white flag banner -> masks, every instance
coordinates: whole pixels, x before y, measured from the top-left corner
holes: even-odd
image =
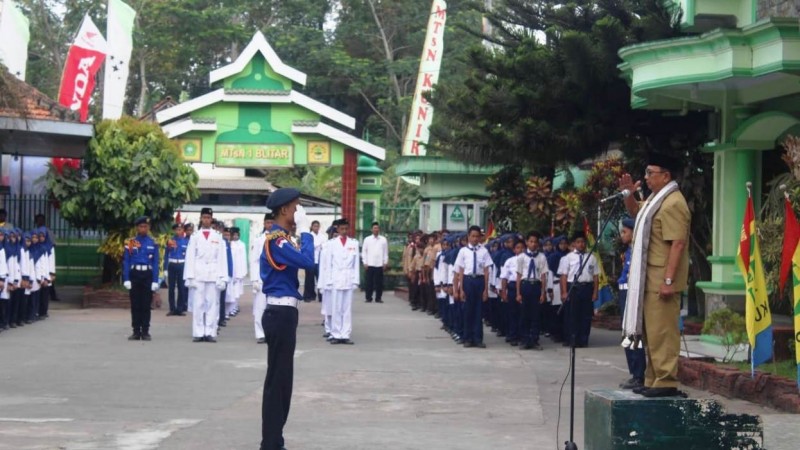
[[[433,119],[433,108],[424,97],[424,94],[431,90],[438,81],[444,49],[444,37],[447,6],[445,0],[433,0],[420,65],[416,87],[413,99],[411,112],[403,144],[402,155],[407,156],[423,156],[427,153],[425,147],[429,139],[429,128]]]
[[[9,72],[21,80],[25,79],[28,49],[28,45],[30,36],[28,20],[13,0],[3,0],[0,12],[0,60],[7,68]]]
[[[129,72],[129,61],[133,46],[132,34],[136,12],[132,8],[120,0],[108,0],[107,31],[108,54],[105,62],[103,102],[103,119],[117,119],[122,115]]]

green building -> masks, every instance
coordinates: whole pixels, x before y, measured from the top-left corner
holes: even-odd
[[[757,203],[762,191],[765,161],[774,161],[780,141],[788,134],[799,134],[800,86],[800,28],[798,24],[800,0],[681,0],[673,2],[683,10],[682,27],[694,36],[645,43],[623,48],[619,53],[624,62],[619,66],[632,88],[631,107],[667,111],[678,113],[697,110],[711,111],[712,139],[704,148],[714,156],[713,231],[712,281],[697,284],[706,293],[707,313],[725,302],[738,308],[743,306],[744,283],[735,263],[735,259],[747,195],[745,185],[749,180],[754,184],[753,196]]]
[[[341,213],[354,223],[358,214],[359,196],[358,161],[360,156],[383,161],[386,151],[352,134],[357,125],[354,118],[301,93],[295,88],[306,84],[305,74],[283,63],[262,34],[258,31],[234,62],[210,72],[211,92],[156,112],[157,121],[170,138],[176,140],[185,160],[195,168],[200,177],[200,185],[218,185],[247,182],[263,188],[255,189],[251,204],[236,204],[241,207],[258,207],[263,211],[263,199],[270,193],[260,169],[290,168],[297,166],[342,166],[342,184]],[[379,209],[380,197],[364,189],[364,203]],[[241,189],[233,193],[241,198]]]

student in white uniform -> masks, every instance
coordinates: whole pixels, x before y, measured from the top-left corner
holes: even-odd
[[[231,227],[230,232],[231,239],[230,243],[232,262],[232,278],[229,285],[226,290],[226,317],[235,316],[239,311],[239,299],[243,293],[244,280],[248,272],[248,265],[246,249],[244,244],[240,239],[240,229],[237,227]]]
[[[352,330],[352,299],[354,290],[359,287],[360,277],[360,254],[358,241],[347,236],[349,229],[349,222],[344,218],[337,221],[337,228],[338,236],[327,243],[323,249],[320,262],[320,283],[324,291],[324,296],[330,298],[331,325],[331,344],[353,344],[350,338]]]
[[[539,337],[541,325],[541,309],[546,301],[546,286],[549,269],[545,255],[539,251],[539,240],[541,236],[538,232],[534,231],[528,234],[526,238],[527,251],[523,253],[517,258],[518,266],[516,271],[517,285],[516,300],[522,304],[522,310],[520,330],[521,341],[520,346],[524,349],[542,350],[539,341]]]
[[[192,333],[194,342],[216,342],[220,308],[219,304],[220,292],[225,289],[228,276],[227,257],[226,245],[222,235],[210,227],[213,219],[213,211],[209,208],[202,208],[200,229],[191,236],[187,250],[184,271],[184,277],[186,285],[194,290],[192,301],[193,325]]]
[[[436,291],[436,296],[438,304],[438,308],[442,325],[441,329],[448,331],[449,315],[449,309],[447,289],[446,285],[447,283],[448,268],[445,260],[445,256],[450,247],[449,239],[442,239],[441,248],[436,254],[433,272],[433,280]]]
[[[264,227],[260,233],[253,237],[250,249],[250,267],[249,272],[254,296],[252,309],[256,342],[260,344],[266,343],[265,335],[262,324],[262,317],[267,305],[266,300],[266,296],[262,291],[263,283],[260,277],[260,260],[263,253],[266,240],[266,233],[271,229],[273,221],[272,213],[266,213],[264,217]]]
[[[574,250],[562,258],[559,267],[559,274],[561,278],[561,297],[565,307],[564,324],[564,331],[565,345],[569,345],[571,338],[574,334],[576,347],[587,347],[590,332],[593,313],[593,302],[597,299],[599,282],[597,262],[593,255],[586,253],[586,237],[581,231],[572,236],[572,243]],[[581,265],[585,266],[576,280]]]
[[[488,286],[489,270],[493,263],[487,249],[479,244],[482,232],[479,226],[471,226],[468,233],[468,245],[460,250],[455,262],[457,273],[455,290],[460,300],[464,302],[464,328],[462,337],[463,345],[468,348],[474,347],[481,348],[487,347],[483,341],[482,304],[488,300],[489,284]]]
[[[514,255],[506,260],[499,272],[499,278],[501,285],[500,291],[505,305],[507,333],[506,340],[510,345],[515,346],[519,345],[520,337],[521,303],[516,300],[517,288],[517,276],[518,256],[524,252],[525,246],[523,242],[515,237],[513,240],[512,248]]]

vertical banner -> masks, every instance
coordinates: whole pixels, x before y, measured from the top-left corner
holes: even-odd
[[[800,224],[794,212],[788,193],[784,192],[785,198],[785,216],[784,241],[782,255],[781,269],[779,281],[779,292],[783,294],[783,289],[788,277],[789,267],[791,269],[793,284],[793,304],[794,340],[796,357],[798,389],[800,386]]]
[[[426,34],[412,106],[402,150],[402,156],[424,156],[426,152],[425,146],[429,139],[429,130],[433,117],[433,108],[424,97],[425,93],[430,91],[438,81],[443,53],[443,38],[445,30],[446,12],[447,7],[445,0],[434,0],[432,6]]]
[[[103,91],[103,119],[117,119],[122,115],[129,72],[129,60],[132,52],[133,44],[132,35],[136,13],[132,8],[120,0],[108,0],[107,32],[106,34],[108,51],[105,63]]]
[[[24,81],[26,72],[29,38],[30,40],[29,22],[17,5],[13,0],[3,0],[1,5],[0,14],[0,54],[0,60],[7,68],[10,73],[19,79]]]
[[[95,84],[95,77],[104,60],[107,50],[107,43],[98,29],[88,15],[85,15],[80,30],[69,50],[62,77],[59,96],[59,103],[71,110],[79,112],[81,121],[85,123],[88,118],[88,109]]]
[[[739,247],[737,253],[737,263],[745,282],[746,287],[745,296],[745,321],[748,338],[751,349],[751,375],[754,375],[755,367],[768,361],[772,358],[772,323],[768,300],[766,284],[758,236],[756,232],[755,217],[753,201],[748,189],[748,197],[745,214],[741,231]]]

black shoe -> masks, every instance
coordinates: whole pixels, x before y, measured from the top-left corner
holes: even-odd
[[[332,334],[325,332],[327,333],[324,333],[322,337],[326,339],[330,337],[331,335]]]
[[[455,339],[456,344],[465,344],[465,343],[462,339],[458,338]]]
[[[629,390],[634,390],[634,389],[639,387],[643,387],[643,381],[639,379],[633,377],[628,380],[622,383],[618,386],[622,389]]]
[[[338,343],[345,345],[354,345],[354,342],[349,339],[340,339],[340,342]]]
[[[226,327],[227,325],[226,321],[222,321],[217,324],[221,327]]]
[[[366,302],[367,303],[372,303],[372,300],[371,299],[367,299]]]
[[[533,343],[532,345],[531,343],[528,349],[538,351],[542,351],[543,349],[543,347],[538,343]]]
[[[474,344],[473,343],[473,347],[478,348],[486,348],[486,344],[482,342]]]
[[[143,333],[141,337],[141,340],[146,341],[151,341],[152,339],[151,335],[148,333]]]
[[[12,323],[8,326],[13,329],[18,327],[17,326],[15,323],[14,323]]]
[[[205,342],[216,343],[217,341],[218,340],[214,337],[210,336],[206,336],[205,338]]]
[[[500,338],[506,337],[506,334],[501,331],[497,333],[497,337],[502,337]]]
[[[380,299],[378,299],[374,302],[378,303],[382,303],[384,302]]]
[[[470,342],[465,342],[463,345],[464,348],[471,348],[477,346],[474,343]]]
[[[333,338],[329,341],[331,345],[336,345],[344,343],[342,341],[344,340],[340,339]]]
[[[177,315],[177,313],[173,311],[169,311],[166,315],[167,316],[173,316]]]
[[[24,324],[28,324],[28,325],[33,323],[33,321],[28,320],[24,322],[26,323]]]
[[[412,311],[416,311],[420,308],[415,307],[412,307],[411,309]]]
[[[127,338],[130,341],[134,341],[139,340],[141,339],[141,335],[138,333],[134,333]]]
[[[179,316],[185,316],[187,315],[185,311],[184,313],[183,311],[176,314]]]
[[[266,343],[266,339],[264,338],[258,338],[256,342],[258,343],[256,344],[264,344]]]
[[[510,341],[509,340],[509,344],[512,346],[518,346],[519,344],[519,342],[514,340]]]
[[[206,337],[194,337],[191,341],[196,343],[199,342],[204,342],[205,338]]]
[[[671,387],[664,388],[648,388],[640,394],[645,397],[650,398],[671,397],[679,396],[679,392],[677,388]]]
[[[643,385],[632,389],[633,392],[637,394],[643,395],[643,393],[649,389],[649,388]]]

